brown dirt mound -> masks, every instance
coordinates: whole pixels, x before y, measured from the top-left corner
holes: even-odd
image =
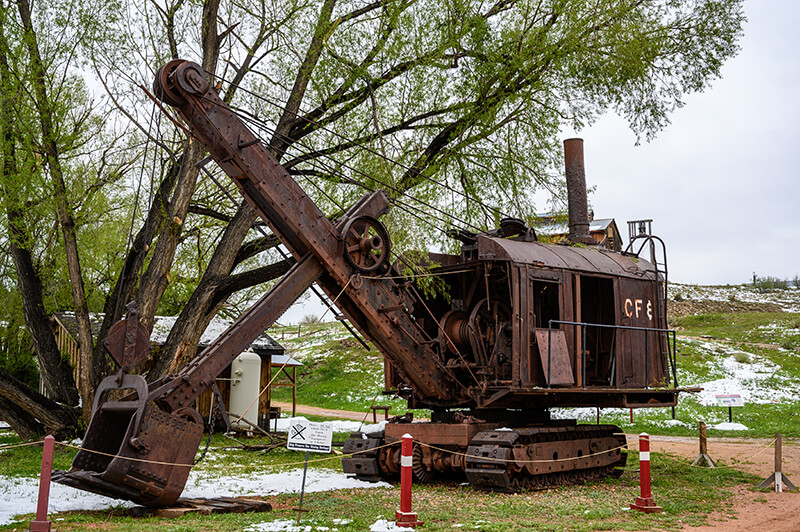
[[[703,301],[686,300],[682,301],[668,301],[668,314],[670,318],[675,318],[698,314],[728,313],[737,312],[782,312],[782,308],[778,305],[774,303],[727,301],[701,300]]]

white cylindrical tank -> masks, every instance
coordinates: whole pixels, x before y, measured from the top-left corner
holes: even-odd
[[[231,364],[231,379],[229,417],[234,429],[250,431],[257,426],[259,415],[259,403],[258,398],[260,390],[261,374],[261,357],[253,352],[243,352]]]

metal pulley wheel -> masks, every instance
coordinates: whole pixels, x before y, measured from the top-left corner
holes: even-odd
[[[180,59],[176,59],[164,64],[157,72],[153,84],[154,95],[160,100],[170,105],[177,106],[187,102],[182,92],[195,95],[203,95],[210,89],[205,73],[200,66],[192,62]]]
[[[349,221],[345,226],[342,237],[344,242],[344,258],[357,272],[384,274],[389,270],[390,250],[390,239],[387,231],[381,222],[371,216],[361,216]]]

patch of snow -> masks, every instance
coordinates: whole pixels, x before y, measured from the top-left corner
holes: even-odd
[[[208,471],[196,469],[191,472],[182,496],[189,498],[216,497],[233,497],[249,495],[265,496],[278,494],[299,492],[301,487],[303,471],[298,469],[277,473],[263,473],[250,469],[220,477],[218,470]],[[384,482],[370,483],[351,478],[343,473],[330,470],[318,470],[310,469],[307,475],[305,489],[306,493],[329,491],[339,489],[389,487],[389,484]]]
[[[282,493],[300,492],[303,473],[301,469],[277,473],[262,473],[244,470],[239,474],[219,475],[219,471],[206,471],[197,468],[191,472],[182,496],[190,498],[238,497],[248,495],[267,496]],[[0,525],[12,523],[16,515],[36,512],[39,484],[38,478],[0,476]],[[114,507],[133,507],[134,503],[109,498],[51,482],[49,509],[51,513],[75,510],[102,510]],[[380,488],[391,486],[386,482],[369,483],[350,478],[343,473],[330,470],[318,470],[312,469],[308,471],[305,489],[306,493],[358,488]]]
[[[331,530],[337,531],[338,529],[320,525],[308,524],[302,521],[301,524],[297,524],[296,520],[290,520],[280,519],[282,520],[268,521],[251,525],[244,529],[242,529],[246,532],[323,532]],[[333,520],[336,521],[345,521],[343,520]],[[346,522],[337,524],[346,524]]]
[[[411,531],[416,530],[412,527],[399,527],[395,522],[382,519],[378,520],[369,527],[370,532],[398,532]]]
[[[246,532],[311,532],[312,529],[310,525],[297,525],[295,520],[278,520],[274,521],[259,523],[249,526],[243,530]]]
[[[796,400],[791,390],[795,389],[798,383],[787,375],[778,365],[760,356],[723,345],[690,339],[683,339],[688,343],[693,343],[698,349],[706,351],[710,359],[708,363],[709,373],[719,378],[701,382],[694,380],[691,374],[682,373],[681,383],[686,386],[696,386],[704,389],[695,397],[703,406],[716,406],[716,395],[735,394],[741,395],[745,402],[762,404]],[[743,353],[750,362],[740,362],[735,359]]]
[[[13,522],[16,515],[36,512],[39,486],[39,478],[0,476],[0,524],[4,525]],[[50,490],[49,509],[50,513],[77,510],[102,510],[115,506],[134,507],[134,503],[112,499],[55,483],[51,483]]]
[[[739,285],[723,286],[709,286],[687,285],[676,283],[670,283],[670,298],[679,295],[683,300],[701,301],[705,300],[718,301],[736,301],[752,303],[773,303],[778,305],[786,312],[800,312],[800,290],[760,290],[750,286]]]
[[[720,423],[710,427],[711,428],[716,430],[733,431],[739,431],[750,430],[748,427],[740,423],[732,422],[723,422],[725,423]]]
[[[668,419],[660,422],[661,425],[666,426],[682,426],[687,427],[690,426],[686,423],[680,420],[676,419]]]

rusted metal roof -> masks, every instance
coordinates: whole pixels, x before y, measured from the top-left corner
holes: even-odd
[[[518,263],[539,265],[546,268],[575,270],[589,273],[615,275],[633,278],[655,278],[656,274],[654,266],[648,261],[614,252],[598,246],[581,246],[527,242],[478,235],[478,254],[480,260],[507,260]]]

